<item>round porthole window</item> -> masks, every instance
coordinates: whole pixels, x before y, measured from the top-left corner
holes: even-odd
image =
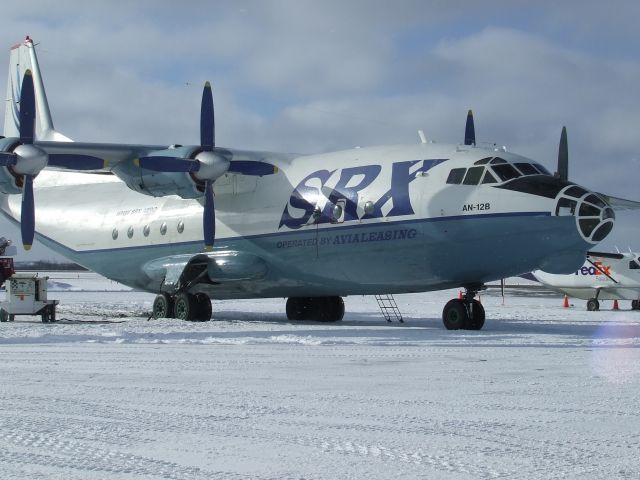
[[[183,233],[184,229],[184,222],[181,220],[180,220],[177,225],[177,230],[179,234]]]
[[[127,234],[128,238],[132,238],[134,233],[134,229],[133,226],[130,226],[127,231]]]
[[[113,240],[116,240],[118,237],[118,229],[116,228],[115,227],[112,231],[112,236]]]
[[[160,231],[161,235],[165,235],[167,232],[167,224],[164,222],[163,222],[160,227]]]
[[[143,229],[143,235],[146,237],[148,237],[150,233],[150,227],[149,225],[145,225]]]

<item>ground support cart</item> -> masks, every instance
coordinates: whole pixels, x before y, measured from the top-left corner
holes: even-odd
[[[6,300],[0,303],[0,322],[13,321],[16,315],[40,315],[43,323],[52,322],[56,322],[56,306],[59,302],[56,300],[47,300],[47,283],[48,277],[40,277],[36,275],[24,274],[14,274],[11,278],[6,281]]]

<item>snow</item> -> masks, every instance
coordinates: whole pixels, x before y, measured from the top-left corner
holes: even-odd
[[[154,296],[130,290],[89,273],[56,279],[63,286],[48,295],[61,300],[56,324],[42,324],[37,317],[17,317],[15,323],[0,323],[0,443],[0,478],[5,479],[303,479],[352,479],[427,478],[446,479],[511,478],[637,478],[640,471],[640,415],[637,398],[640,380],[640,312],[621,310],[586,311],[584,301],[576,300],[573,308],[563,309],[561,296],[536,291],[508,290],[504,306],[498,290],[485,291],[481,297],[488,314],[483,331],[444,331],[440,321],[442,305],[458,291],[395,296],[406,323],[385,323],[372,297],[347,297],[345,321],[335,324],[285,321],[283,299],[214,302],[214,322],[198,323],[147,319]]]

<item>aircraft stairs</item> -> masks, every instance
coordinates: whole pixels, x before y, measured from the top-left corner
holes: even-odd
[[[383,316],[387,322],[392,322],[396,320],[401,323],[405,322],[404,321],[402,315],[392,294],[386,294],[382,295],[375,295],[375,298],[381,311]]]

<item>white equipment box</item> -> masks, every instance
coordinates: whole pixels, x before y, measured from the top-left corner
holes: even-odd
[[[47,281],[49,277],[39,277],[35,275],[27,274],[15,274],[6,281],[6,300],[0,303],[0,322],[14,321],[15,315],[40,315],[43,323],[52,322],[56,321],[55,308],[59,302],[56,300],[47,300]]]

